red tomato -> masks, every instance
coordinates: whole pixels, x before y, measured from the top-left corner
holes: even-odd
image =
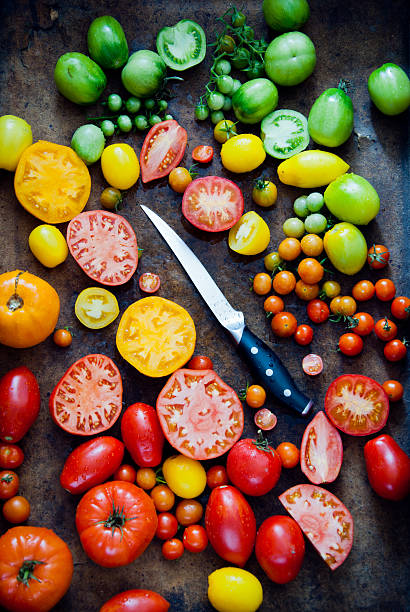
[[[227,485],[229,481],[228,482],[228,477],[225,466],[220,465],[215,465],[210,468],[207,472],[207,484],[209,488],[213,489],[218,486]]]
[[[277,423],[277,419],[276,415],[266,408],[263,408],[256,413],[254,417],[254,422],[258,429],[265,431],[271,430],[275,427]]]
[[[402,341],[398,339],[393,339],[385,344],[383,351],[385,356],[388,361],[394,362],[399,361],[405,357],[407,353],[407,344],[405,340]]]
[[[109,600],[100,608],[99,612],[167,612],[170,607],[170,603],[157,593],[149,590],[139,589],[135,589],[131,590],[125,591],[114,596]]]
[[[157,527],[157,517],[153,501],[143,490],[131,483],[120,481],[111,481],[93,488],[84,495],[77,506],[76,517],[76,526],[83,549],[92,561],[104,567],[117,567],[129,564],[142,554],[153,538]]]
[[[67,242],[71,254],[81,268],[92,280],[107,286],[117,286],[126,283],[132,276],[137,268],[138,260],[138,246],[134,230],[125,218],[112,212],[99,210],[82,212],[71,220],[67,229]]]
[[[162,512],[158,514],[158,523],[155,535],[160,539],[165,540],[173,538],[176,534],[178,530],[178,522],[175,516],[168,512]]]
[[[303,358],[302,363],[302,368],[305,373],[311,376],[315,376],[319,374],[323,371],[323,363],[322,359],[319,355],[313,354],[308,354]]]
[[[387,342],[391,340],[396,337],[397,333],[397,325],[386,317],[381,319],[376,322],[374,330],[377,337],[382,340]]]
[[[203,552],[207,546],[208,542],[208,538],[206,530],[201,525],[197,525],[193,524],[188,526],[184,531],[183,538],[183,542],[185,549],[189,551],[194,553],[198,553]]]
[[[119,480],[134,483],[136,482],[137,471],[131,465],[125,464],[121,464],[118,468],[114,473],[113,480]]]
[[[126,410],[121,421],[121,435],[126,447],[135,463],[140,467],[154,467],[161,464],[164,440],[164,436],[158,418],[156,411],[153,407],[143,403],[135,403]]]
[[[193,149],[192,153],[192,157],[194,161],[202,163],[208,163],[212,160],[214,153],[213,147],[208,145],[199,145]]]
[[[236,443],[233,448],[229,451],[227,459],[227,471],[230,481],[241,491],[247,495],[255,496],[264,495],[273,489],[277,483],[280,477],[282,464],[279,455],[273,448],[269,446],[267,440],[259,429],[257,440],[245,438]]]
[[[14,444],[0,443],[0,469],[6,469],[17,468],[23,463],[24,459],[24,454],[20,447]]]
[[[19,478],[17,474],[10,470],[5,471],[0,471],[0,500],[8,499],[16,495],[18,491],[19,487]]]
[[[213,370],[213,363],[210,358],[202,355],[196,355],[189,361],[187,365],[187,369],[198,370]]]
[[[388,249],[385,245],[375,244],[368,250],[368,255],[367,259],[368,263],[372,269],[380,269],[384,268],[387,264],[389,260],[390,254]]]
[[[308,425],[305,430],[302,440],[300,455],[300,460],[301,470],[313,484],[318,484],[332,482],[337,478],[342,464],[343,456],[343,449],[341,437],[338,431],[327,419],[323,411],[319,411]]]
[[[352,516],[342,502],[334,495],[325,489],[312,484],[300,484],[289,489],[279,496],[279,500],[295,520],[306,536],[317,550],[330,569],[334,570],[342,564],[349,554],[353,543],[354,527]]]
[[[389,279],[379,279],[375,284],[375,288],[376,296],[379,300],[384,301],[388,301],[393,299],[396,293],[396,289],[394,283]]]
[[[175,502],[175,495],[171,489],[166,485],[161,484],[153,487],[150,493],[150,495],[153,500],[155,507],[158,512],[166,512],[170,510],[173,506]],[[138,476],[137,481],[138,483]]]
[[[389,413],[389,401],[386,393],[380,384],[368,377],[354,374],[345,374],[335,379],[330,385],[326,394],[324,403],[326,414],[335,427],[350,435],[367,435],[375,433],[384,427]]]
[[[60,476],[60,482],[62,487],[69,492],[73,494],[78,494],[83,493],[93,487],[106,481],[117,469],[120,465],[122,461],[124,453],[124,444],[115,438],[108,436],[100,436],[82,444],[72,451],[66,460]]]
[[[352,293],[353,298],[357,301],[366,301],[370,299],[374,296],[375,290],[374,284],[370,281],[366,280],[362,280],[357,283],[353,286]]]
[[[394,299],[391,305],[391,312],[394,317],[400,320],[404,320],[410,317],[410,298],[403,296],[399,296]]]
[[[217,232],[230,229],[240,218],[244,209],[244,202],[242,193],[239,187],[233,182],[225,178],[214,176],[207,176],[195,179],[188,185],[184,193],[182,203],[182,212],[186,219],[196,227],[202,230],[210,232]]]
[[[187,132],[174,120],[168,120],[156,124],[151,128],[145,138],[140,155],[141,178],[144,183],[167,176],[173,168],[177,167],[184,155],[187,142]]]
[[[305,550],[305,544],[302,532],[297,523],[290,517],[277,515],[267,518],[261,525],[257,533],[255,547],[255,554],[258,562],[269,578],[274,582],[280,584],[285,584],[295,579],[301,567],[304,558]]]
[[[393,380],[387,380],[381,385],[387,394],[389,398],[390,402],[395,402],[401,400],[404,394],[404,389],[402,385],[399,381]]]
[[[339,349],[344,355],[352,357],[356,356],[362,351],[363,347],[363,342],[362,338],[358,335],[354,333],[345,333],[340,336],[338,344]]]
[[[298,326],[295,332],[294,338],[298,345],[304,346],[309,345],[313,338],[313,329],[308,325],[303,324]]]
[[[240,491],[234,487],[228,485],[213,489],[208,501],[205,514],[205,525],[210,544],[221,558],[228,562],[243,568],[252,553],[256,535],[256,522],[254,514],[249,504]]]
[[[327,304],[323,300],[315,299],[309,302],[307,306],[307,313],[309,318],[315,323],[322,323],[326,321],[329,317],[330,312]]]
[[[164,558],[168,560],[174,560],[180,558],[184,552],[184,546],[181,540],[174,538],[172,539],[166,540],[162,546],[162,553]]]
[[[280,457],[282,462],[282,466],[288,469],[296,467],[299,463],[300,456],[300,452],[297,446],[290,442],[281,442],[276,449],[276,450]]]
[[[83,436],[93,435],[104,432],[112,426],[120,416],[122,405],[122,380],[118,368],[110,358],[101,354],[91,354],[84,357],[75,362],[66,372],[57,384],[50,396],[49,403],[50,412],[54,422],[67,432]]]
[[[4,504],[2,510],[4,518],[9,522],[14,524],[18,524],[26,521],[30,514],[30,504],[26,498],[22,496],[15,496],[8,499]]]
[[[160,278],[158,274],[147,272],[142,274],[139,278],[139,286],[140,290],[146,293],[152,294],[158,291],[160,287]]]
[[[40,390],[36,379],[33,373],[25,366],[22,366],[11,370],[2,377],[0,381],[0,439],[6,442],[17,442],[23,438],[38,416],[40,407]]]
[[[360,336],[364,336],[369,335],[372,331],[374,327],[374,320],[372,316],[367,313],[362,312],[358,313],[355,313],[353,317],[349,317],[350,325],[347,327],[350,329],[356,334]]]
[[[274,333],[279,337],[288,337],[292,336],[295,332],[297,328],[297,320],[293,314],[285,311],[281,312],[273,316],[271,323],[271,327]]]
[[[228,451],[241,436],[244,424],[243,407],[235,391],[230,387],[212,370],[197,370],[179,369],[171,376],[159,395],[157,401],[157,411],[161,426],[168,441],[174,448],[184,455],[199,460],[216,458]]]
[[[398,501],[404,499],[410,492],[410,458],[402,449],[391,436],[384,434],[367,442],[364,447],[364,453],[368,478],[371,486],[378,495],[389,500]]]

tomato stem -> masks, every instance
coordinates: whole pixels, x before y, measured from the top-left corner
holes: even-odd
[[[43,564],[45,562],[34,560],[26,560],[22,565],[17,576],[17,580],[23,583],[27,588],[29,585],[29,580],[32,579],[38,582],[43,582],[39,578],[35,577],[33,573],[35,569],[36,565]]]
[[[258,436],[256,440],[252,440],[252,443],[260,450],[267,452],[272,452],[271,448],[269,447],[268,440],[265,438],[261,429],[260,428],[257,432]]]
[[[13,312],[17,310],[22,307],[23,307],[24,303],[23,299],[17,293],[18,284],[20,277],[24,272],[20,271],[17,275],[15,279],[14,286],[15,284],[14,293],[9,299],[7,303],[7,306],[9,310]]]
[[[111,534],[113,538],[115,531],[118,527],[121,533],[121,540],[123,536],[123,527],[126,522],[137,518],[136,516],[132,517],[126,517],[124,511],[124,505],[121,509],[115,506],[114,500],[112,500],[112,511],[108,518],[104,520],[98,521],[94,524],[103,524],[107,529],[111,529]]]

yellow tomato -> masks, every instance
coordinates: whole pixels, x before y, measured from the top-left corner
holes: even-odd
[[[133,148],[127,144],[122,143],[118,143],[107,146],[104,150],[101,157],[101,165],[103,174],[105,179],[111,186],[121,190],[126,190],[133,186],[138,179],[140,172],[140,165],[136,154]]]
[[[262,164],[266,157],[266,153],[264,149],[262,140],[258,137],[252,134],[240,134],[231,138],[224,143],[221,150],[222,165],[229,171],[236,173],[248,172],[253,170]]]
[[[263,599],[263,591],[261,583],[254,575],[247,571],[236,567],[227,567],[216,570],[208,576],[208,598],[213,607],[219,612],[254,612],[261,606]]]
[[[162,467],[164,477],[169,488],[177,495],[182,498],[191,499],[200,495],[204,490],[207,482],[205,470],[200,462],[189,457],[180,454],[167,458]]]
[[[24,150],[32,144],[32,135],[31,126],[24,120],[18,117],[11,115],[5,115],[0,118],[0,168],[10,171],[15,171],[19,160]]]
[[[65,238],[59,229],[54,226],[43,224],[33,229],[29,236],[29,247],[35,257],[45,266],[51,268],[55,267],[65,261],[68,255],[68,246]]]
[[[119,308],[117,300],[114,294],[104,288],[96,287],[91,287],[83,290],[77,298],[75,305],[75,314],[82,324],[91,329],[100,329],[107,326],[116,319],[119,313]]]
[[[270,231],[268,226],[261,216],[252,210],[243,215],[235,225],[230,229],[228,241],[230,248],[237,253],[245,255],[255,255],[265,250],[269,243],[270,239]]]
[[[218,142],[222,144],[226,142],[230,138],[237,135],[236,125],[232,120],[223,119],[216,124],[214,130],[214,137]]]
[[[347,172],[350,166],[338,156],[332,153],[319,150],[308,150],[297,154],[286,160],[279,165],[277,170],[279,178],[283,184],[304,188],[314,188],[326,185],[333,181],[339,176]]]

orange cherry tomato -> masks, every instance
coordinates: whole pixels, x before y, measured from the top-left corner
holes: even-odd
[[[366,280],[362,280],[355,284],[352,290],[352,295],[355,300],[360,301],[366,301],[370,299],[374,296],[375,292],[375,288],[374,284],[370,281]]]
[[[403,385],[399,381],[393,380],[387,380],[381,385],[387,394],[391,402],[395,402],[401,400],[403,396],[404,392]]]
[[[165,559],[170,560],[174,560],[180,558],[184,552],[184,546],[181,540],[175,538],[171,538],[173,539],[166,540],[162,546],[162,554]]]
[[[390,254],[388,249],[385,245],[375,244],[368,250],[368,254],[367,259],[368,263],[372,269],[380,269],[384,268],[387,264],[389,260]]]
[[[395,338],[397,334],[398,329],[396,324],[390,320],[385,317],[385,318],[378,320],[375,325],[375,333],[378,338],[383,341],[387,342]]]
[[[303,253],[311,257],[315,257],[321,254],[324,248],[323,241],[321,237],[315,234],[306,234],[301,241],[301,246]]]
[[[246,394],[246,402],[250,407],[255,408],[260,408],[265,403],[266,397],[266,391],[259,385],[252,385],[248,387]]]
[[[185,189],[193,180],[189,170],[183,167],[176,167],[170,172],[169,177],[169,185],[175,192],[180,193],[184,193]]]
[[[272,329],[275,334],[280,337],[288,337],[292,336],[295,332],[297,328],[297,321],[294,315],[291,313],[285,311],[277,314],[273,317],[271,324]]]
[[[136,477],[136,484],[140,487],[145,490],[149,490],[153,489],[156,485],[157,480],[155,471],[151,468],[141,468],[137,470]]]
[[[271,290],[272,284],[272,280],[270,275],[266,273],[262,272],[255,275],[253,282],[253,290],[256,294],[261,295],[266,295]]]
[[[294,338],[298,345],[304,346],[309,345],[313,338],[313,329],[309,325],[303,324],[298,326],[295,332]]]
[[[306,283],[310,284],[314,284],[320,282],[323,277],[324,273],[324,269],[322,265],[315,259],[311,258],[306,258],[301,260],[298,266],[298,273],[301,279]]]
[[[264,308],[265,312],[275,314],[284,310],[284,304],[283,300],[279,297],[275,295],[271,295],[265,299],[264,306]]]
[[[292,237],[287,237],[280,243],[278,249],[278,253],[281,258],[286,261],[291,261],[295,259],[300,255],[301,251],[301,245],[300,241],[296,238]]]
[[[358,335],[354,333],[346,333],[340,336],[338,345],[340,350],[344,355],[351,356],[356,356],[362,351],[363,347],[363,342],[362,338]]]
[[[290,442],[281,442],[276,449],[276,450],[280,457],[284,468],[292,468],[299,464],[300,452],[297,446]]]
[[[11,523],[16,524],[22,523],[27,520],[30,514],[30,505],[28,501],[25,497],[21,496],[16,496],[11,498],[6,501],[3,507],[3,513],[4,517],[7,521]]]
[[[160,512],[166,512],[170,510],[173,506],[175,502],[175,496],[173,492],[167,485],[157,485],[151,490],[150,495],[153,500],[156,510]]]
[[[296,285],[296,279],[293,273],[289,271],[282,271],[277,273],[273,279],[272,285],[275,292],[281,295],[286,295],[292,292]]]
[[[60,347],[65,347],[63,348],[70,346],[72,342],[72,336],[71,332],[67,329],[65,328],[61,328],[63,329],[59,329],[54,332],[53,339],[56,345]]]
[[[178,504],[175,511],[175,515],[177,520],[179,524],[185,526],[197,523],[201,520],[203,513],[203,507],[201,503],[195,499],[182,499]],[[223,484],[227,484],[227,481]]]
[[[330,309],[333,314],[347,316],[353,316],[356,311],[357,305],[355,301],[352,297],[348,296],[338,296],[332,300],[330,304]]]
[[[295,292],[298,297],[303,300],[309,301],[317,297],[319,293],[320,289],[318,284],[308,284],[302,280],[298,280],[295,287]]]
[[[393,299],[396,293],[396,289],[394,283],[389,279],[379,279],[375,284],[375,288],[376,296],[379,300],[384,301],[389,301]]]

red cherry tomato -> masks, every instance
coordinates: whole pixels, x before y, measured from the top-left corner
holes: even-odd
[[[303,324],[298,326],[295,332],[294,338],[298,345],[305,346],[310,344],[313,338],[313,329],[308,325]]]
[[[197,523],[201,520],[203,513],[203,507],[201,503],[194,499],[182,499],[178,504],[175,510],[175,515],[177,520],[180,525],[186,526]]]
[[[296,578],[302,564],[305,553],[305,546],[303,534],[295,520],[287,516],[271,516],[264,521],[260,527],[257,534],[255,546],[255,554],[258,562],[269,578],[274,582],[280,584],[285,584]]]
[[[400,320],[404,320],[410,317],[410,299],[405,296],[397,296],[393,301],[391,305],[391,312],[394,317]]]
[[[25,522],[28,518],[30,514],[30,504],[26,498],[22,496],[15,496],[8,499],[3,506],[3,510],[2,508],[4,518],[10,523],[17,524]]]
[[[215,465],[210,468],[207,472],[207,484],[209,488],[213,489],[218,486],[227,485],[228,483],[228,477],[225,466],[219,465]]]
[[[315,299],[309,302],[307,306],[307,313],[310,319],[315,323],[322,323],[326,321],[329,317],[330,312],[327,304],[323,300]]]
[[[393,362],[399,361],[405,357],[407,353],[407,346],[406,342],[398,339],[393,339],[385,344],[384,349],[384,354],[387,360]]]
[[[151,294],[158,291],[160,287],[160,278],[157,274],[149,272],[144,272],[139,278],[139,287],[143,292]]]
[[[189,361],[186,367],[189,369],[198,370],[213,370],[213,363],[211,359],[205,356],[201,355],[196,355]]]
[[[54,332],[53,339],[56,345],[60,347],[65,348],[71,345],[72,341],[72,334],[69,330],[65,328],[60,328],[62,329],[58,329]]]
[[[36,379],[33,373],[26,366],[21,366],[13,369],[6,373],[0,380],[0,439],[6,442],[10,442],[15,443],[22,439],[33,424],[39,414],[40,404],[40,390]]]
[[[121,435],[126,447],[135,463],[140,467],[153,467],[157,466],[161,463],[164,440],[164,436],[159,422],[156,410],[151,406],[139,402],[129,406],[123,415],[121,422]]]
[[[214,153],[213,147],[208,145],[199,145],[193,149],[192,153],[192,157],[194,161],[202,163],[208,163],[212,160]]]
[[[404,394],[404,390],[403,386],[399,381],[393,380],[387,380],[381,385],[387,394],[389,398],[390,402],[395,402],[401,400]]]
[[[384,301],[389,301],[393,299],[396,293],[396,289],[394,283],[389,279],[379,279],[375,284],[375,288],[376,296],[379,300]]]
[[[370,334],[374,328],[374,320],[372,316],[368,313],[360,312],[361,313],[356,313],[351,317],[349,317],[350,324],[349,329],[360,336],[365,336]]]
[[[3,500],[8,499],[15,496],[18,491],[19,487],[19,478],[17,474],[10,470],[5,471],[0,471],[0,499]]]
[[[122,464],[114,473],[114,480],[118,480],[128,482],[135,483],[136,479],[137,473],[133,466],[126,464]]]
[[[24,459],[24,454],[20,447],[14,444],[0,443],[0,469],[13,469],[19,467],[23,463]]]
[[[346,333],[340,336],[338,345],[339,349],[344,355],[351,356],[356,356],[362,351],[363,347],[363,342],[362,338],[358,335],[353,333]]]
[[[377,337],[382,340],[386,342],[391,340],[395,338],[397,334],[397,325],[386,317],[381,319],[376,322],[374,330]]]
[[[205,528],[200,525],[193,524],[188,526],[184,531],[183,538],[183,542],[185,549],[191,552],[195,553],[199,553],[203,551],[207,547],[208,541],[208,537]]]
[[[320,356],[316,354],[308,354],[303,358],[302,363],[302,368],[305,373],[311,376],[317,375],[321,373],[323,369],[323,362]]]
[[[175,538],[171,538],[173,539],[166,540],[162,546],[162,554],[165,559],[170,560],[174,560],[180,558],[184,552],[184,546],[181,540]]]
[[[162,512],[158,514],[158,522],[157,529],[155,535],[160,539],[165,540],[172,539],[176,535],[178,528],[178,522],[175,516],[168,512]]]
[[[364,447],[364,453],[368,478],[371,486],[378,495],[389,500],[398,501],[403,499],[410,493],[410,458],[401,448],[391,436],[384,434],[367,442]]]
[[[292,336],[295,332],[297,328],[297,320],[293,314],[285,311],[275,314],[272,320],[271,325],[273,331],[277,336],[282,337],[288,337]]]
[[[265,431],[271,430],[275,427],[277,423],[277,419],[276,415],[266,408],[263,408],[256,413],[254,417],[254,422],[258,429]]]
[[[372,269],[380,269],[384,268],[387,264],[389,260],[390,255],[389,251],[386,246],[378,244],[374,244],[368,251],[368,255],[367,259],[368,263]]]
[[[352,290],[352,294],[353,298],[357,301],[366,301],[370,299],[374,296],[375,290],[374,284],[370,281],[366,280],[362,280],[355,284]]]

